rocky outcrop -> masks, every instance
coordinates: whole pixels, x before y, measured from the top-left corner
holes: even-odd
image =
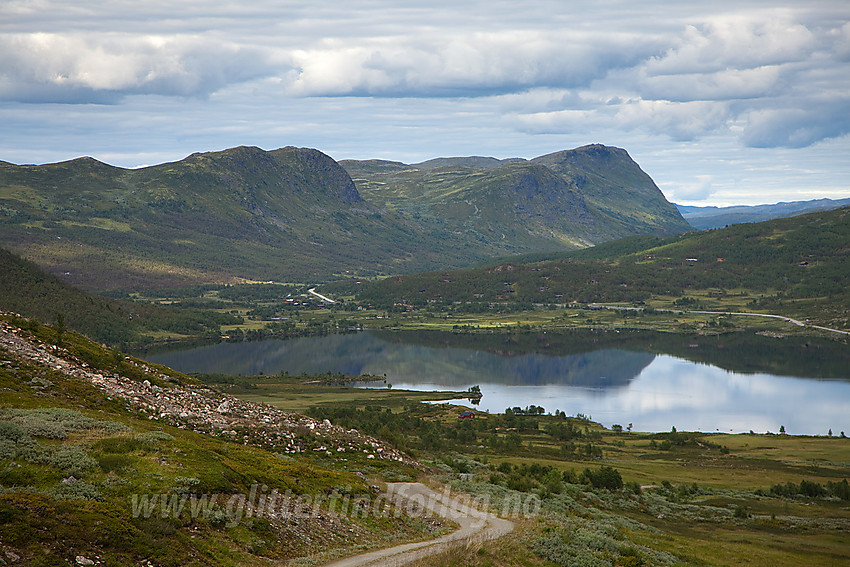
[[[142,361],[130,358],[124,360],[140,369],[149,378],[139,381],[117,373],[107,373],[92,368],[64,348],[42,342],[6,321],[0,320],[0,346],[21,361],[37,365],[73,378],[89,382],[109,396],[125,399],[131,408],[145,415],[151,420],[240,443],[260,446],[279,453],[294,454],[310,449],[334,454],[355,451],[365,453],[367,458],[384,459],[418,465],[399,452],[376,439],[356,430],[339,427],[326,420],[319,421],[308,416],[284,411],[269,405],[246,401],[205,386],[173,384],[173,378]]]

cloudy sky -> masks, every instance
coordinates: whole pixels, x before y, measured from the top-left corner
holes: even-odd
[[[16,163],[46,163],[88,155],[114,165],[133,167],[181,159],[191,153],[248,144],[268,149],[291,145],[317,148],[337,159],[383,158],[412,163],[439,156],[478,155],[527,158],[596,142],[625,148],[655,180],[670,200],[687,204],[754,204],[825,197],[850,198],[850,4],[847,0],[636,2],[632,0],[574,1],[350,0],[343,2],[192,0],[0,0],[0,160]]]

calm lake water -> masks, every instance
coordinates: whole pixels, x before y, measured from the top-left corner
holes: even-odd
[[[282,340],[213,344],[189,349],[143,355],[149,360],[183,371],[250,375],[340,372],[350,375],[385,375],[394,388],[421,390],[464,390],[478,384],[483,394],[478,409],[502,413],[506,407],[540,405],[550,412],[561,409],[570,415],[581,413],[608,426],[617,423],[642,431],[691,430],[733,432],[777,432],[782,424],[788,433],[825,435],[829,430],[850,432],[850,345],[808,338],[777,338],[737,334],[714,337],[679,336],[656,333],[578,331],[561,333],[469,334],[410,332],[373,332]]]

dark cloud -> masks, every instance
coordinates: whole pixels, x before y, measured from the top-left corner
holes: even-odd
[[[475,5],[444,2],[439,6],[404,1],[382,10],[366,0],[356,0],[344,10],[330,2],[311,8],[287,3],[258,5],[150,2],[142,9],[123,2],[107,2],[102,13],[82,4],[45,2],[57,13],[28,11],[26,2],[6,6],[6,13],[25,17],[14,33],[0,33],[0,99],[29,102],[118,103],[125,95],[204,97],[238,84],[265,78],[276,79],[262,88],[275,88],[283,98],[321,97],[438,98],[512,96],[511,112],[526,131],[550,132],[579,121],[592,128],[618,122],[625,128],[666,134],[675,140],[692,140],[744,121],[744,143],[758,146],[808,144],[847,132],[827,115],[834,106],[808,107],[811,89],[849,89],[850,11],[811,2],[809,10],[778,6],[756,8],[718,3],[703,6],[697,18],[679,8],[649,25],[625,10],[587,9],[580,15],[558,2],[539,2],[517,12],[515,5],[502,2]],[[771,128],[773,107],[788,113],[782,127]],[[124,21],[128,31],[103,31]],[[51,31],[24,31],[27,25]]]

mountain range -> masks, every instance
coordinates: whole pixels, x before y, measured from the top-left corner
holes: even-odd
[[[0,161],[0,241],[6,247],[69,282],[93,290],[174,288],[204,282],[266,281],[322,281],[348,274],[363,276],[465,266],[484,259],[520,253],[576,249],[634,234],[674,235],[689,229],[687,223],[624,149],[593,145],[531,159],[443,158],[413,165],[384,161],[335,161],[318,150],[289,147],[268,151],[249,146],[192,155],[180,161],[136,169],[114,167],[86,157],[55,164],[22,166]]]
[[[777,218],[784,218],[819,211],[829,210],[850,205],[850,199],[826,199],[788,202],[750,206],[728,206],[730,207],[676,205],[683,217],[695,228],[701,230],[715,228],[721,228],[729,225],[743,223],[761,222]]]

